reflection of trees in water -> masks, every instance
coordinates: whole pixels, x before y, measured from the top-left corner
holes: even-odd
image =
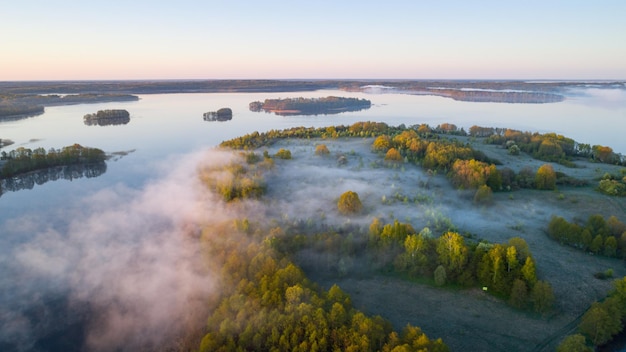
[[[99,125],[97,126],[119,125],[128,124],[130,121],[130,117],[120,117],[118,118],[109,118],[89,119],[85,119],[84,122],[85,125],[90,126]]]
[[[0,180],[0,193],[8,191],[17,191],[27,189],[33,189],[35,185],[41,185],[50,181],[56,181],[60,179],[71,180],[85,177],[89,178],[98,177],[106,172],[107,167],[105,162],[91,164],[80,164],[65,166],[60,166],[31,172]]]

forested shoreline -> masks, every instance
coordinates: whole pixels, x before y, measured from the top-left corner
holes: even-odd
[[[49,106],[111,102],[135,101],[139,98],[135,95],[123,94],[100,94],[84,93],[61,95],[63,94],[9,94],[3,93],[0,89],[0,120],[30,116],[44,113],[45,106]]]
[[[0,169],[0,178],[4,179],[37,170],[62,166],[81,164],[92,164],[101,163],[106,160],[106,155],[102,150],[95,148],[84,147],[78,144],[57,149],[52,148],[47,151],[43,148],[32,149],[21,147],[9,152],[3,151],[0,154],[0,160],[5,161]]]

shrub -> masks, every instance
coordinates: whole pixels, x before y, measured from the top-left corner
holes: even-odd
[[[292,159],[290,150],[281,148],[275,155],[277,157],[281,159]]]
[[[483,185],[479,187],[474,196],[474,202],[478,204],[486,204],[484,205],[491,204],[493,201],[493,193],[490,187],[486,185]]]
[[[315,154],[321,156],[329,155],[330,153],[326,145],[324,144],[319,144],[321,145],[317,145],[315,150]]]

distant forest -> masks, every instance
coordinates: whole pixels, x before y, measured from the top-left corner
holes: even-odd
[[[6,94],[0,91],[0,119],[4,119],[24,115],[29,116],[43,114],[45,106],[65,105],[91,103],[122,101],[134,101],[139,100],[137,96],[125,94],[74,94],[66,95],[52,94],[48,95],[34,94]]]

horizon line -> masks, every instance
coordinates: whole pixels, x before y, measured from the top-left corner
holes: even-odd
[[[0,80],[0,83],[19,83],[24,82],[35,83],[39,82],[43,83],[54,82],[185,82],[218,81],[317,81],[377,81],[382,82],[387,81],[391,82],[414,81],[506,81],[529,82],[626,82],[626,78],[622,79],[587,79],[569,78],[565,79],[545,78],[532,78],[528,79],[518,78],[146,78],[144,79],[130,78],[128,79],[36,79],[14,80]]]

